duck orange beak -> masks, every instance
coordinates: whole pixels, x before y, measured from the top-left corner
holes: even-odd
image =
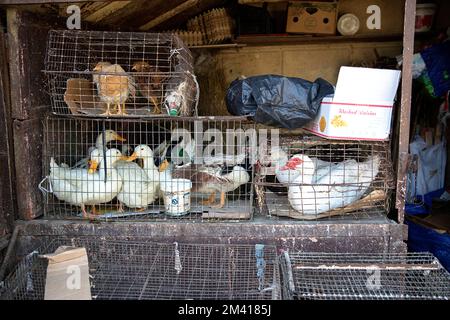
[[[91,174],[95,173],[98,167],[98,162],[94,160],[90,160],[89,162],[89,166],[88,173]]]
[[[119,160],[126,161],[128,160],[128,157],[124,155],[122,155],[119,159]]]
[[[113,137],[114,139],[121,142],[125,142],[127,140],[118,134],[115,134]]]
[[[136,160],[138,157],[135,151],[131,156],[126,158],[126,161],[130,162]]]
[[[168,160],[164,160],[160,165],[158,169],[159,172],[163,172],[168,168],[169,164]]]

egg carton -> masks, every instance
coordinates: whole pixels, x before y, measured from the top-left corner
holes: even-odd
[[[217,8],[206,12],[189,20],[187,24],[187,29],[190,31],[200,31],[204,36],[204,42],[210,44],[215,44],[222,43],[233,38],[234,30],[234,22],[227,12],[225,8]]]
[[[204,40],[203,40],[205,36],[204,35],[201,31],[196,31],[176,30],[173,30],[169,31],[165,31],[168,33],[172,33],[177,35],[183,42],[183,43],[189,47],[198,46],[204,45],[205,44]]]

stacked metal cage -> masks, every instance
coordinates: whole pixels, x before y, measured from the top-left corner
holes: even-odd
[[[359,254],[341,253],[303,253],[299,252],[291,253],[285,251],[280,257],[280,265],[283,277],[283,298],[299,300],[450,300],[450,275],[433,255],[429,253],[407,253],[403,254],[385,253],[368,254],[364,253]]]
[[[80,218],[88,216],[93,219],[112,220],[116,219],[153,220],[181,219],[214,221],[251,219],[253,212],[253,183],[254,171],[252,146],[256,145],[254,123],[239,117],[188,117],[133,119],[116,119],[60,117],[48,116],[45,121],[43,171],[46,178],[40,185],[45,195],[45,214],[47,218]],[[177,189],[185,183],[187,178],[191,185],[180,198],[174,198],[170,201],[183,201],[185,195],[190,198],[190,204],[184,203],[179,213],[168,209],[167,190]]]
[[[431,253],[323,253],[278,251],[276,245],[264,244],[220,244],[161,242],[152,242],[147,239],[122,239],[79,236],[38,236],[26,245],[25,255],[0,285],[0,300],[41,300],[45,298],[48,260],[42,256],[54,252],[62,246],[85,248],[87,253],[90,291],[93,300],[107,300],[186,299],[193,300],[214,299],[221,300],[276,300],[280,299],[295,300],[450,300],[450,275]],[[63,277],[59,280],[66,283],[67,279]],[[66,277],[73,276],[70,271]]]
[[[43,170],[45,178],[39,186],[45,197],[45,216],[51,218],[129,219],[167,219],[172,218],[220,220],[251,219],[253,207],[253,168],[248,157],[250,153],[245,141],[229,135],[244,133],[253,126],[241,117],[198,118],[197,113],[199,90],[193,70],[193,59],[189,50],[174,33],[150,33],[53,30],[49,32],[45,68],[53,114],[45,119],[45,131]]]
[[[68,30],[53,30],[49,32],[44,72],[47,76],[48,89],[51,99],[53,113],[61,115],[73,114],[77,115],[100,116],[139,117],[164,114],[171,115],[191,116],[197,114],[196,105],[198,101],[198,85],[194,76],[192,55],[189,50],[175,34],[163,33],[108,32]]]
[[[295,137],[282,137],[279,145],[273,145],[268,148],[269,156],[262,160],[256,171],[255,181],[259,209],[265,214],[272,216],[289,217],[299,219],[308,220],[349,215],[356,219],[371,216],[385,216],[389,210],[391,191],[393,187],[393,173],[389,142],[327,140],[322,138],[307,135]]]
[[[268,300],[281,298],[281,286],[276,247],[266,245],[216,245],[197,243],[193,244],[173,243],[154,243],[146,241],[122,241],[106,239],[76,237],[71,239],[66,237],[41,238],[41,245],[24,258],[4,282],[0,292],[0,298],[7,300],[43,300],[44,298],[48,260],[39,256],[43,254],[53,253],[59,246],[73,246],[86,248],[89,264],[89,276],[92,300],[149,300],[153,299],[164,300],[181,299],[198,300],[202,299],[235,300],[249,299]]]

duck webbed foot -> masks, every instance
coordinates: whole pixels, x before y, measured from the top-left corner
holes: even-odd
[[[212,192],[214,193],[211,193],[209,197],[208,198],[208,199],[201,201],[201,204],[204,205],[209,205],[207,206],[214,204],[215,200],[216,192]]]
[[[85,205],[83,203],[81,206],[82,211],[82,215],[83,219],[89,220],[93,221],[95,216],[92,214],[87,212],[86,209]]]
[[[225,192],[221,192],[220,200],[219,204],[213,205],[211,205],[211,207],[219,209],[224,207],[226,198]]]

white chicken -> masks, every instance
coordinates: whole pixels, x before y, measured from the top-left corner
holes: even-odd
[[[376,155],[361,163],[354,160],[348,160],[337,164],[332,167],[327,174],[317,179],[313,183],[313,178],[315,174],[315,163],[308,156],[304,155],[302,157],[303,164],[299,174],[289,187],[288,192],[288,199],[291,205],[295,210],[305,214],[311,215],[318,214],[338,208],[346,206],[360,199],[368,189],[379,172],[380,161],[380,157]]]

